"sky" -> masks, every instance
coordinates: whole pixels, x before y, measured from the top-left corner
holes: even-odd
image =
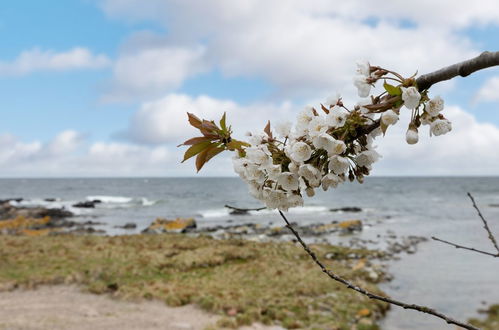
[[[319,0],[209,0],[15,0],[0,3],[0,177],[103,177],[196,176],[193,162],[180,163],[184,149],[176,146],[197,133],[187,125],[186,111],[207,119],[218,119],[224,111],[236,137],[243,139],[246,132],[262,130],[268,119],[273,123],[291,119],[307,104],[317,105],[331,95],[340,92],[346,104],[354,105],[359,100],[352,82],[358,59],[408,75],[426,73],[475,56],[484,50],[497,51],[499,44],[499,1],[483,0],[479,6],[469,1],[384,1],[362,0],[341,1]],[[489,68],[465,78],[457,78],[431,87],[430,96],[441,95],[445,102],[444,114],[453,124],[453,131],[445,136],[430,138],[426,128],[420,132],[420,143],[409,146],[404,139],[409,113],[402,113],[400,122],[376,143],[383,158],[375,164],[373,176],[499,175],[499,68]],[[233,176],[230,155],[223,154],[206,165],[198,176]]]

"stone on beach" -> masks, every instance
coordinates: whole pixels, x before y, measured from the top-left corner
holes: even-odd
[[[174,220],[170,220],[163,218],[158,218],[148,227],[141,232],[146,233],[163,233],[168,232],[183,233],[188,231],[197,227],[196,222],[194,218],[178,218]]]

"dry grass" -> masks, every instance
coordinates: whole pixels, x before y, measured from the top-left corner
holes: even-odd
[[[267,324],[278,324],[288,328],[327,329],[378,329],[374,322],[386,312],[387,305],[367,298],[343,287],[332,281],[319,270],[299,247],[289,243],[260,243],[237,240],[221,241],[206,237],[195,238],[176,234],[159,235],[139,235],[114,237],[74,236],[66,235],[42,237],[26,237],[0,236],[0,288],[33,287],[42,284],[77,283],[95,293],[110,293],[114,296],[125,299],[157,299],[165,301],[168,305],[177,306],[193,303],[208,311],[225,315],[218,325],[232,327],[258,321]],[[365,250],[355,250],[318,244],[314,248],[320,256],[333,252],[337,260],[325,262],[337,272],[374,292],[380,292],[356,260],[349,259],[353,252],[358,256],[369,258],[377,253]]]
[[[468,320],[471,324],[484,330],[495,330],[499,329],[499,304],[497,304],[489,307],[484,313],[487,314],[487,318],[484,320],[475,319],[475,318]]]

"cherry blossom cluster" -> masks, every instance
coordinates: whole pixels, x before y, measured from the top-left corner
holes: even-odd
[[[373,164],[381,157],[373,144],[376,137],[385,133],[388,127],[397,123],[402,106],[412,111],[411,121],[405,138],[408,144],[418,143],[418,128],[422,125],[430,125],[430,133],[437,136],[450,132],[452,125],[441,113],[443,109],[443,101],[439,96],[429,100],[426,91],[420,93],[415,85],[415,79],[405,79],[399,75],[364,62],[358,64],[358,75],[353,79],[360,97],[368,97],[372,88],[379,79],[387,79],[386,75],[392,73],[399,86],[390,85],[385,82],[386,91],[379,96],[361,100],[353,109],[347,109],[339,96],[331,97],[317,109],[308,105],[299,113],[294,126],[289,122],[281,123],[274,127],[275,137],[269,124],[264,131],[256,134],[248,133],[249,146],[233,158],[234,171],[248,184],[251,195],[265,204],[268,208],[285,210],[289,208],[303,205],[303,195],[314,196],[316,189],[321,187],[324,191],[336,187],[347,180],[363,182],[363,178],[370,173]]]

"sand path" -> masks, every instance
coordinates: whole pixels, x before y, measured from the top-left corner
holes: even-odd
[[[81,292],[76,286],[49,286],[41,287],[36,290],[16,290],[8,292],[0,292],[0,329],[5,330],[31,329],[44,330],[70,329],[81,330],[109,330],[116,329],[125,330],[136,329],[147,330],[151,329],[182,330],[200,330],[210,325],[214,325],[219,317],[207,313],[192,305],[172,308],[159,301],[129,302],[116,300],[104,295],[97,295]],[[243,329],[282,329],[279,327],[265,327],[257,325]]]

